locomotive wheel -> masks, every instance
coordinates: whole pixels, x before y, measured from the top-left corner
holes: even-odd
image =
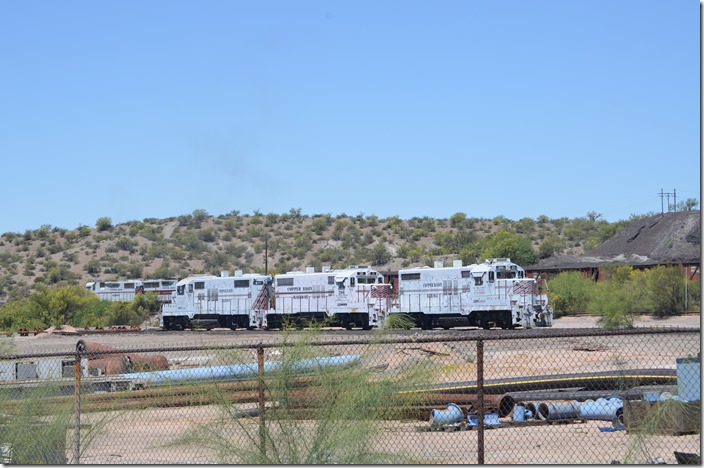
[[[483,320],[481,325],[484,330],[488,330],[490,329],[492,324],[490,323],[492,322],[488,321],[485,320],[484,322]]]

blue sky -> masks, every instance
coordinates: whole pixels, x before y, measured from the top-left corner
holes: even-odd
[[[700,128],[700,3],[692,0],[487,1],[469,0],[240,1],[234,0],[69,1],[6,0],[0,3],[0,146],[2,165],[0,232],[23,232],[45,224],[70,229],[110,216],[113,223],[176,216],[203,209],[212,215],[240,212],[334,214],[446,218],[460,211],[471,217],[581,217],[594,210],[610,222],[661,209],[660,190],[677,193],[677,201],[700,197],[701,175]]]

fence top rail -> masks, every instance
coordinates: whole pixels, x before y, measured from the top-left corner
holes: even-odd
[[[466,342],[547,339],[573,337],[590,337],[636,335],[683,334],[701,334],[701,328],[683,327],[656,327],[612,330],[594,329],[537,329],[504,331],[500,333],[490,330],[471,330],[471,334],[461,330],[430,335],[394,336],[381,337],[374,335],[362,338],[349,339],[345,338],[317,338],[305,343],[311,346],[372,345],[450,342]],[[292,347],[299,344],[295,339],[289,341],[283,337],[265,342],[252,342],[225,344],[187,346],[116,348],[105,350],[87,350],[81,347],[81,339],[72,350],[21,354],[11,354],[0,356],[0,361],[34,358],[55,357],[93,357],[120,354],[166,352],[179,352],[215,350],[250,349]]]

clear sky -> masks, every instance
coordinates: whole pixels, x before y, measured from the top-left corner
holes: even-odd
[[[610,222],[661,209],[660,191],[676,192],[678,201],[701,196],[700,112],[700,3],[695,0],[530,0],[326,0],[153,0],[73,1],[3,0],[0,4],[0,150],[2,157],[0,232],[34,230],[45,224],[70,229],[110,216],[113,223],[176,216],[203,209],[212,215],[239,212],[327,214],[446,218],[457,212],[480,218],[581,217],[594,210]]]

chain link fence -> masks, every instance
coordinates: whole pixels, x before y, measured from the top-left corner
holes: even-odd
[[[0,383],[3,421],[0,425],[0,455],[5,463],[158,464],[311,464],[315,463],[414,464],[534,464],[683,463],[700,461],[700,329],[641,329],[613,332],[591,331],[537,330],[449,332],[397,335],[392,332],[333,338],[315,331],[268,333],[265,341],[234,344],[128,348],[102,345],[98,336],[77,341],[76,348],[62,352],[8,355],[0,359]]]

